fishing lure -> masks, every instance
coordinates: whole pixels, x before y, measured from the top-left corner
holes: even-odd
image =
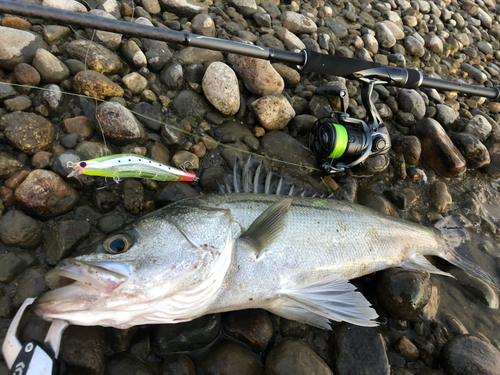
[[[67,177],[75,177],[81,174],[88,175],[106,177],[112,177],[116,183],[123,177],[152,179],[158,181],[192,181],[198,178],[196,175],[179,169],[174,168],[145,157],[134,154],[117,154],[84,161],[72,162],[68,162],[68,166],[74,169]]]

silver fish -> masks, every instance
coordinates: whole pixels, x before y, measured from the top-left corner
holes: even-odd
[[[460,257],[437,230],[402,221],[358,205],[336,200],[301,197],[287,197],[244,193],[202,196],[177,202],[143,217],[119,232],[108,237],[99,247],[97,253],[63,261],[47,274],[47,280],[55,289],[38,298],[35,313],[46,320],[60,319],[79,325],[98,325],[122,328],[143,324],[185,322],[206,314],[250,308],[263,308],[280,316],[330,330],[330,320],[343,321],[363,326],[376,326],[377,313],[362,294],[357,292],[349,280],[391,267],[401,267],[450,276],[432,265],[424,256],[438,256],[492,283],[491,277],[475,265]]]

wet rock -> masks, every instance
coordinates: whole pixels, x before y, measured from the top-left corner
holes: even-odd
[[[459,112],[447,105],[441,104],[436,104],[437,112],[436,120],[446,129],[453,125],[457,119],[459,115]]]
[[[16,290],[13,303],[16,308],[20,307],[23,302],[28,298],[33,297],[37,297],[48,288],[45,282],[45,278],[46,270],[41,266],[31,268],[27,269],[22,275],[19,280]]]
[[[422,310],[429,301],[431,294],[431,286],[429,273],[423,272],[416,272],[397,269],[389,269],[381,272],[377,284],[377,292],[378,300],[382,305],[394,318],[399,319],[406,320],[415,318]]]
[[[94,191],[92,198],[92,202],[94,206],[100,211],[98,212],[106,213],[111,211],[118,203],[118,199],[117,195],[109,191]]]
[[[134,114],[139,121],[141,123],[149,129],[154,131],[158,131],[161,127],[162,123],[162,116],[160,111],[154,106],[148,103],[141,102],[132,106],[132,111],[136,112]]]
[[[316,164],[316,159],[312,153],[291,136],[279,131],[274,131],[265,134],[262,138],[261,145],[265,154],[270,157],[279,159],[289,163],[299,164],[305,167],[315,168]]]
[[[77,116],[77,117],[65,119],[62,123],[62,128],[65,133],[70,134],[77,134],[80,139],[85,139],[89,138],[93,135],[94,131],[92,125],[92,123],[90,119],[84,116]]]
[[[121,227],[124,223],[124,218],[121,216],[123,215],[111,213],[112,214],[110,214],[100,217],[96,224],[96,228],[101,232],[107,234],[111,233],[115,231]]]
[[[9,178],[10,176],[23,167],[23,164],[19,161],[13,157],[6,153],[1,152],[3,153],[0,153],[0,178],[5,179]]]
[[[12,112],[0,118],[0,128],[5,129],[5,136],[13,146],[28,154],[32,155],[38,151],[47,149],[51,147],[54,135],[54,125],[43,117],[33,113],[17,112]]]
[[[434,183],[431,187],[431,199],[434,206],[437,210],[442,212],[448,210],[451,206],[452,202],[452,198],[449,192],[445,183],[439,181]]]
[[[9,252],[0,254],[0,283],[10,283],[16,277],[22,273],[28,268],[38,264],[38,260],[35,254],[28,252],[14,251],[16,252]]]
[[[449,331],[452,336],[464,335],[469,333],[468,331],[460,320],[453,315],[451,314],[447,314],[445,318],[446,323],[448,327]]]
[[[31,63],[35,55],[36,51],[40,48],[45,48],[46,46],[45,42],[40,37],[33,33],[26,31],[0,26],[0,39],[2,42],[0,45],[0,68],[13,70],[18,63]]]
[[[186,17],[190,19],[200,13],[208,13],[208,7],[203,3],[196,2],[191,0],[161,0],[162,5],[166,10],[175,14],[181,17]]]
[[[22,211],[16,210],[11,210],[0,218],[0,241],[7,246],[19,247],[27,249],[34,249],[40,245],[43,240],[43,234],[40,225],[38,221],[26,215]]]
[[[226,334],[244,343],[251,349],[257,351],[262,351],[266,348],[269,341],[272,337],[274,333],[273,326],[268,314],[265,310],[257,309],[253,310],[247,310],[237,311],[230,313],[224,322],[223,327]]]
[[[104,102],[99,105],[96,110],[95,116],[100,125],[100,128],[105,138],[112,140],[118,144],[124,144],[134,142],[141,144],[144,143],[146,136],[144,129],[131,112],[127,108],[116,102]]]
[[[416,120],[420,120],[424,117],[426,108],[425,103],[422,97],[416,90],[410,89],[402,89],[399,93],[399,105],[402,110],[410,113],[414,116]]]
[[[389,200],[383,196],[371,190],[366,190],[364,189],[358,193],[358,203],[364,206],[368,207],[385,214],[395,217],[399,217],[399,216],[395,208]]]
[[[144,203],[144,189],[142,185],[138,180],[129,179],[124,182],[123,189],[123,203],[125,210],[136,216],[143,209]]]
[[[59,260],[68,256],[90,233],[90,222],[79,220],[66,220],[51,228],[48,233],[42,249],[45,255],[45,260],[48,265],[55,265]]]
[[[480,374],[496,375],[500,374],[500,352],[494,346],[471,335],[461,335],[449,340],[441,350],[441,359],[440,363],[446,373],[453,374],[461,374],[465,375]]]
[[[327,365],[308,345],[301,341],[289,340],[283,340],[271,350],[267,358],[266,363],[265,373],[274,375],[283,374],[333,374],[332,370]]]
[[[221,52],[205,49],[193,47],[186,47],[180,51],[178,57],[178,61],[183,65],[190,65],[196,63],[207,64],[217,61],[221,62],[225,62],[224,57]]]
[[[15,192],[16,199],[25,206],[32,209],[38,215],[43,218],[48,218],[66,213],[72,209],[78,201],[79,197],[78,193],[70,186],[63,181],[58,175],[53,172],[45,170],[34,170],[19,186]]]
[[[105,31],[90,29],[86,29],[88,37],[97,43],[102,45],[111,50],[116,50],[120,45],[122,39],[122,35],[120,34]],[[93,9],[89,11],[90,15],[107,18],[108,19],[116,19],[114,16],[106,11],[99,9]]]
[[[131,354],[126,352],[122,352],[114,355],[107,361],[103,374],[106,375],[119,375],[128,373],[132,374],[141,375],[155,375],[154,371],[150,368],[138,358]]]
[[[201,317],[189,322],[176,324],[159,325],[153,336],[152,345],[153,354],[159,358],[163,358],[169,354],[181,351],[189,351],[198,349],[206,346],[212,342],[218,336],[221,325],[221,319],[220,314],[213,314]]]
[[[467,167],[471,169],[481,168],[488,165],[491,161],[490,156],[488,150],[484,144],[480,142],[478,138],[473,135],[465,133],[458,133],[453,139],[454,144],[455,144],[460,152],[465,158],[467,163]]]
[[[41,79],[39,72],[34,68],[30,65],[25,63],[20,63],[15,66],[14,71],[14,75],[19,84],[26,85],[36,86],[40,83]]]
[[[32,63],[33,67],[35,67],[40,74],[42,78],[45,82],[52,83],[60,83],[70,75],[70,72],[67,66],[63,63],[55,56],[46,50],[41,48],[36,51],[36,53]]]
[[[293,108],[284,95],[280,94],[268,95],[254,101],[251,105],[253,110],[262,126],[268,131],[275,130],[282,130],[295,115]]]
[[[215,24],[211,17],[207,14],[202,13],[197,15],[193,18],[191,27],[192,27],[194,33],[210,37],[215,37]]]
[[[481,141],[486,140],[490,134],[492,130],[492,126],[488,120],[484,116],[476,115],[469,121],[465,127],[464,132],[473,135]]]
[[[43,0],[43,1],[42,5],[45,6],[60,9],[77,12],[82,13],[87,13],[87,8],[82,4],[75,0]]]
[[[162,375],[196,375],[196,371],[195,366],[192,360],[185,354],[174,354],[168,356],[162,361],[159,374]]]
[[[239,110],[240,104],[240,99],[238,82],[235,72],[227,65],[220,62],[213,62],[206,70],[205,74],[202,81],[202,86],[204,93],[211,104],[223,115],[233,115]]]
[[[390,368],[386,352],[385,344],[381,335],[373,328],[353,326],[344,323],[337,327],[335,331],[336,350],[334,354],[335,363],[334,372],[339,375],[354,374],[390,374]]]
[[[21,96],[13,97],[15,98],[5,100],[4,104],[6,109],[11,112],[22,111],[24,111],[31,107],[32,103],[30,99],[26,96],[22,95]]]
[[[195,119],[202,119],[206,113],[210,110],[210,108],[202,96],[192,91],[184,90],[177,94],[177,95],[173,101],[173,107],[181,117],[191,117]]]
[[[98,72],[91,70],[83,71],[76,74],[72,80],[73,88],[76,93],[82,94],[99,99],[105,99],[111,97],[122,97],[124,93],[123,89],[108,78]]]
[[[435,286],[433,285],[431,289],[431,295],[429,300],[425,307],[423,309],[421,314],[422,318],[429,320],[434,320],[436,317],[440,302],[440,296],[439,289]]]
[[[388,167],[390,163],[390,157],[386,154],[380,154],[382,155],[377,155],[369,157],[366,161],[361,164],[363,165],[356,166],[353,171],[355,174],[364,175],[379,173],[383,171]]]
[[[140,328],[135,335],[134,335],[130,344],[130,350],[129,348],[130,353],[136,356],[142,360],[147,361],[149,357],[151,352],[151,348],[150,335],[148,328]]]
[[[302,14],[297,13],[288,11],[282,13],[280,19],[284,27],[285,27],[293,33],[299,34],[306,33],[312,33],[316,31],[317,27],[315,23],[308,17]]]
[[[168,204],[184,199],[192,197],[198,196],[198,192],[188,184],[184,182],[176,182],[167,184],[163,189],[157,191],[155,198],[155,202],[160,206]]]
[[[285,319],[286,318],[280,318],[279,325],[279,329],[281,334],[284,338],[288,338],[305,339],[309,336],[309,332],[311,328],[310,326],[303,323]]]
[[[222,341],[212,348],[211,348],[208,354],[200,363],[200,368],[202,369],[202,373],[207,375],[228,374],[238,373],[244,375],[257,375],[262,373],[262,368],[255,355],[250,351],[237,343],[230,341]]]
[[[400,354],[406,361],[411,362],[415,361],[418,359],[419,355],[419,351],[417,347],[405,336],[401,336],[401,338],[395,343],[394,348],[398,354]]]
[[[499,305],[499,298],[497,293],[491,285],[477,277],[473,276],[466,272],[458,268],[454,268],[448,271],[456,278],[460,285],[480,301],[489,307],[495,309],[497,309]]]
[[[402,180],[405,180],[407,176],[406,167],[406,163],[403,155],[401,154],[396,154],[394,158],[394,172],[396,176]]]
[[[436,121],[429,118],[418,121],[412,128],[412,133],[419,138],[422,146],[422,158],[428,163],[439,173],[444,177],[452,177],[464,171],[466,167],[465,159],[452,142],[440,124]]]
[[[67,45],[66,50],[67,54],[71,57],[79,60],[85,62],[90,69],[103,74],[110,74],[119,73],[122,69],[122,64],[118,56],[105,47],[99,44],[86,40],[75,40]]]
[[[264,60],[240,55],[230,54],[228,57],[228,62],[236,72],[242,79],[247,89],[258,96],[263,96],[275,94],[280,94],[284,88],[284,80],[272,66],[270,62]]]
[[[60,352],[60,357],[68,364],[68,373],[85,373],[91,375],[100,375],[104,367],[105,363],[107,349],[104,331],[103,327],[93,327],[69,326],[64,332],[61,343]]]

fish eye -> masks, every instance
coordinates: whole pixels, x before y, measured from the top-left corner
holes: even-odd
[[[110,237],[105,240],[103,245],[105,249],[108,253],[115,254],[122,253],[128,250],[132,243],[130,236],[123,234],[118,234]]]
[[[79,165],[80,168],[85,168],[87,165],[87,163],[85,162],[80,162]]]

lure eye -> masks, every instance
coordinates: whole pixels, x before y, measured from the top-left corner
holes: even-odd
[[[87,165],[87,163],[85,162],[80,162],[79,165],[80,168],[85,168]]]
[[[110,237],[105,240],[103,245],[105,249],[108,253],[115,254],[123,253],[129,249],[132,243],[130,236],[123,234],[118,234]]]

